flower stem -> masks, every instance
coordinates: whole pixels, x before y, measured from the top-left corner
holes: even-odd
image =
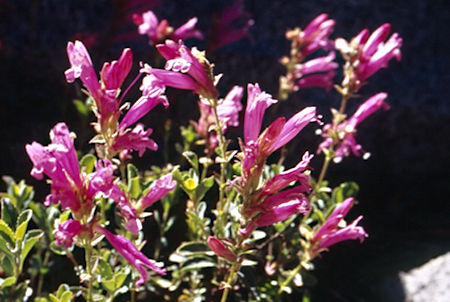
[[[321,171],[318,180],[317,178],[316,188],[316,192],[318,188],[319,189],[321,184],[324,179],[325,175],[329,165],[331,158],[329,155],[325,155],[324,163],[323,163]]]
[[[278,289],[278,294],[281,294],[286,286],[288,286],[296,275],[299,273],[303,265],[303,261],[298,264],[298,265],[291,273],[288,277],[280,286],[279,291]]]
[[[89,277],[88,284],[88,288],[86,300],[87,302],[91,302],[93,301],[92,292],[93,288],[93,284],[92,267],[91,263],[92,251],[92,247],[90,241],[89,239],[85,244],[85,252],[86,270]]]
[[[219,199],[217,204],[217,208],[218,216],[215,222],[215,230],[216,234],[220,237],[224,237],[224,232],[223,227],[225,224],[225,218],[226,212],[224,211],[225,205],[224,197],[225,195],[225,189],[224,185],[225,181],[226,165],[227,165],[226,158],[226,147],[225,140],[222,129],[219,117],[217,110],[217,100],[212,100],[211,104],[213,109],[216,127],[216,130],[220,152],[219,156],[221,157],[220,169],[219,186]]]
[[[231,267],[230,271],[229,272],[225,287],[223,292],[222,295],[220,302],[226,302],[229,292],[230,288],[232,287],[234,283],[235,275],[238,269],[238,267],[240,264],[239,262],[235,262]]]

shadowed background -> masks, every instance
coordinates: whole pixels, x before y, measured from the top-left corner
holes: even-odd
[[[215,73],[225,73],[219,87],[223,95],[234,85],[258,82],[263,90],[276,95],[278,87],[278,78],[284,71],[277,59],[289,52],[289,43],[284,37],[285,29],[304,26],[319,13],[324,12],[337,21],[333,37],[351,38],[365,27],[372,31],[385,22],[392,23],[392,32],[398,32],[403,39],[402,62],[391,61],[388,69],[383,69],[369,79],[369,84],[360,90],[363,100],[380,91],[387,92],[391,110],[378,112],[362,123],[358,130],[357,141],[373,156],[367,161],[352,157],[330,168],[328,175],[334,185],[347,180],[357,181],[360,186],[359,203],[352,211],[351,216],[364,215],[362,224],[370,236],[365,243],[347,242],[334,247],[316,263],[319,282],[312,290],[314,301],[402,301],[403,294],[395,273],[413,267],[450,249],[450,199],[450,154],[450,49],[449,36],[450,4],[447,0],[389,1],[350,0],[338,1],[329,0],[307,1],[246,0],[245,7],[256,23],[251,29],[252,41],[243,40],[206,55],[215,65]],[[89,124],[76,112],[72,99],[84,97],[79,93],[80,84],[67,84],[63,73],[69,66],[65,50],[68,40],[96,38],[89,50],[97,71],[103,62],[117,59],[123,47],[133,48],[135,75],[139,60],[146,61],[153,55],[145,37],[138,35],[125,1],[0,0],[0,175],[7,174],[41,187],[43,196],[49,189],[29,177],[30,164],[23,145],[33,141],[48,142],[48,132],[56,122],[65,121],[78,135],[78,148],[88,150]],[[161,1],[161,6],[153,6],[151,1],[138,9],[154,9],[158,16],[177,26],[194,16],[199,18],[198,27],[207,33],[211,14],[222,10],[228,1]],[[167,111],[157,107],[146,119],[147,125],[155,129],[154,139],[162,146],[162,124],[167,118],[171,118],[173,130],[199,116],[194,102],[190,98],[173,102]],[[305,106],[314,105],[327,118],[330,106],[338,107],[339,97],[334,91],[328,94],[319,89],[309,89],[292,95],[288,100],[277,105],[276,113],[288,116]],[[305,150],[313,151],[320,140],[314,133],[314,127],[307,127],[291,145],[287,165],[293,165]],[[165,150],[163,146],[158,152],[149,152],[140,160],[146,165],[161,164]],[[317,156],[313,165],[319,171],[321,157]],[[360,103],[361,99],[350,105],[349,113]],[[189,45],[205,46],[204,42],[192,41]],[[265,123],[275,120],[275,116],[266,115]],[[229,135],[239,135],[239,129]]]

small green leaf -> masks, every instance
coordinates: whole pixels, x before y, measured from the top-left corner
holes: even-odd
[[[15,234],[16,241],[17,240],[22,240],[24,237],[28,224],[28,223],[32,216],[32,211],[31,209],[27,209],[20,214],[17,220],[17,228]]]
[[[180,269],[181,274],[182,273],[185,273],[191,271],[198,271],[202,269],[207,268],[216,267],[217,265],[218,264],[213,261],[200,258],[193,260],[192,260]]]
[[[127,165],[127,177],[129,181],[133,178],[139,176],[139,170],[131,163]]]
[[[44,234],[44,232],[40,230],[30,230],[25,236],[22,249],[21,252],[21,257],[19,265],[20,270],[22,269],[23,263],[27,256],[30,251],[33,247],[39,240]]]
[[[197,188],[196,191],[196,200],[200,201],[211,187],[214,185],[214,176],[211,176],[211,177],[204,179]]]
[[[3,197],[1,201],[1,219],[15,231],[17,218],[18,217],[18,213],[14,206],[12,199],[4,197]]]
[[[191,151],[186,151],[181,154],[187,159],[187,160],[195,170],[198,173],[199,164],[197,154]]]
[[[57,297],[50,293],[49,296],[49,297],[51,301],[52,302],[61,302]]]
[[[0,219],[0,237],[4,238],[6,240],[11,244],[15,242],[14,236],[14,232],[11,229],[6,223],[5,221]]]
[[[81,115],[86,116],[89,114],[89,106],[80,100],[76,99],[73,102],[76,109]]]
[[[130,196],[131,198],[137,200],[141,193],[142,193],[142,189],[141,189],[139,176],[137,176],[130,179],[129,180],[129,188]]]
[[[60,297],[60,302],[69,302],[71,299],[73,295],[71,291],[65,291]]]
[[[1,279],[0,277],[0,289],[8,287],[14,285],[16,282],[17,281],[15,277],[11,276],[13,277],[9,277],[5,279]]]
[[[100,258],[98,263],[98,267],[100,274],[102,277],[102,279],[108,280],[112,279],[113,275],[113,272],[111,266],[108,262],[103,259]]]
[[[85,173],[89,174],[93,172],[94,171],[95,163],[97,159],[96,158],[93,154],[86,154],[81,158],[79,163],[81,168],[84,168]]]

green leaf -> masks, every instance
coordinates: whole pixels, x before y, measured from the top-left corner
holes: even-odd
[[[217,263],[211,260],[209,260],[202,258],[199,258],[186,262],[185,266],[183,266],[180,270],[181,273],[185,273],[191,271],[198,271],[202,269],[207,268],[216,267]]]
[[[137,177],[139,176],[139,172],[137,168],[132,164],[131,163],[127,165],[127,179],[130,181],[132,178]],[[130,184],[129,185],[130,187]]]
[[[15,241],[14,237],[15,239],[14,233],[11,229],[6,223],[5,221],[0,219],[0,237],[1,237],[8,241],[8,243],[13,244]]]
[[[15,270],[14,255],[10,253],[5,255],[7,256],[5,258],[4,256],[1,265],[2,269],[3,269],[7,276],[13,276],[15,272],[14,272]]]
[[[110,280],[113,276],[113,272],[111,266],[108,262],[103,259],[100,258],[98,263],[98,267],[100,274],[102,277],[102,279]]]
[[[73,295],[71,291],[65,291],[60,297],[60,302],[69,302],[71,299]]]
[[[1,279],[0,277],[0,289],[8,287],[14,285],[16,282],[17,281],[15,277],[11,276],[13,277],[9,277],[5,279]]]
[[[89,111],[89,106],[80,100],[76,99],[73,102],[76,109],[81,115],[86,116],[88,115],[90,110]]]
[[[39,240],[44,234],[44,232],[40,230],[30,230],[25,236],[22,249],[21,252],[21,257],[19,265],[19,269],[21,270],[23,265],[23,263],[27,256],[30,251],[33,247]]]
[[[60,285],[57,290],[56,295],[59,299],[60,298],[63,296],[66,291],[70,291],[70,287],[66,284],[64,283]]]
[[[142,192],[142,190],[140,184],[140,180],[139,176],[137,176],[130,179],[129,180],[129,187],[130,197],[133,199],[137,200]]]
[[[341,184],[336,188],[333,191],[332,196],[335,203],[339,203],[343,202],[346,198],[353,197],[356,195],[359,190],[359,186],[354,182],[346,182]]]
[[[12,199],[3,197],[1,201],[1,219],[15,231],[17,218],[18,217],[18,213],[14,206]]]
[[[0,240],[0,251],[2,251],[5,255],[13,257],[13,253],[12,251],[15,247],[15,242],[7,242],[7,240]]]
[[[49,296],[49,297],[51,301],[52,302],[61,302],[57,297],[50,293]]]
[[[199,166],[198,157],[194,152],[190,151],[186,151],[182,153],[182,154],[187,160],[195,170],[198,173]]]
[[[81,158],[79,163],[81,168],[84,168],[85,173],[89,174],[93,172],[94,171],[95,163],[97,159],[96,158],[93,154],[86,154]]]
[[[200,183],[196,189],[196,200],[199,201],[202,199],[207,192],[214,184],[214,176],[212,176],[210,177],[205,179]]]
[[[15,234],[16,241],[17,240],[22,240],[24,237],[28,224],[28,223],[32,216],[32,211],[31,209],[27,209],[20,214],[17,220],[17,228]]]

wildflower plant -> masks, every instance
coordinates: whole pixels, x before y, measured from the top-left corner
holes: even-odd
[[[235,301],[282,301],[284,295],[302,292],[318,257],[339,242],[350,239],[362,241],[368,236],[363,227],[363,216],[348,223],[345,218],[356,202],[357,185],[351,181],[331,187],[332,181],[325,180],[328,166],[352,154],[359,156],[366,154],[357,142],[357,125],[381,108],[388,109],[387,93],[382,92],[370,97],[352,114],[347,112],[347,102],[358,100],[360,91],[374,73],[385,67],[392,58],[400,58],[401,38],[395,33],[388,39],[390,25],[385,23],[371,34],[366,29],[349,41],[331,38],[335,21],[325,14],[319,15],[303,29],[288,30],[285,35],[291,42],[290,54],[281,59],[287,73],[279,78],[280,86],[277,98],[268,93],[257,83],[249,83],[246,87],[234,86],[227,93],[218,88],[221,75],[216,74],[207,53],[184,43],[184,39],[205,37],[196,27],[197,17],[175,30],[165,20],[159,21],[152,11],[132,16],[140,34],[146,35],[165,61],[163,66],[133,61],[132,49],[125,48],[118,60],[105,63],[98,72],[87,49],[81,41],[67,42],[69,66],[65,73],[67,82],[81,81],[87,104],[96,120],[92,124],[95,134],[90,140],[92,147],[90,153],[82,154],[76,150],[76,136],[64,122],[57,123],[50,131],[50,142],[47,146],[35,141],[27,145],[26,150],[33,165],[31,175],[40,180],[47,179],[50,192],[42,203],[33,201],[32,188],[7,178],[8,192],[2,194],[0,257],[1,262],[0,297],[22,298],[28,295],[40,301],[65,301],[79,297],[88,301],[111,301],[125,297],[134,301],[152,297],[168,301],[227,301],[231,295]],[[151,137],[152,130],[139,121],[157,106],[177,106],[166,94],[166,87],[188,91],[197,98],[199,119],[182,128],[182,160],[146,169],[132,164],[133,156],[158,150],[158,142]],[[342,97],[340,109],[332,109],[332,121],[325,121],[316,107],[299,108],[292,116],[264,117],[268,107],[279,106],[297,91],[309,87],[334,88]],[[207,48],[211,51],[248,35],[248,27],[254,23],[238,1],[215,18],[213,29],[217,34]],[[73,264],[79,283],[71,286],[63,284],[47,295],[41,289],[53,253],[66,256]],[[283,167],[283,160],[292,140],[301,140],[300,132],[316,127],[323,140],[316,150],[289,151],[299,162],[292,167]],[[31,273],[38,282],[20,281],[24,262],[35,244]],[[344,61],[340,85],[333,83],[340,69],[335,59],[340,54]],[[139,85],[140,96],[132,102],[128,93],[134,85]],[[129,86],[123,87],[134,65],[139,70]],[[230,127],[241,127],[242,137],[228,136]],[[320,171],[312,168],[312,159],[324,162]],[[240,18],[245,20],[243,28],[234,27],[233,21]],[[38,229],[26,230],[31,217]],[[324,56],[311,58],[320,49],[328,53]],[[275,164],[272,159],[280,154],[280,160]],[[256,277],[247,280],[247,273]],[[45,261],[37,262],[43,254]]]

